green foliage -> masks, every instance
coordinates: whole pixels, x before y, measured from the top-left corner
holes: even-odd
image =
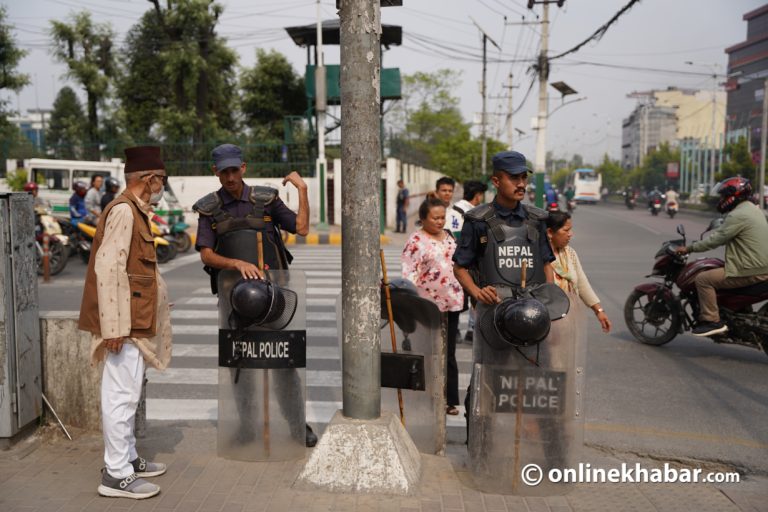
[[[459,107],[459,99],[450,94],[460,82],[458,73],[452,70],[444,69],[431,73],[420,72],[403,76],[403,98],[391,114],[387,122],[395,133],[390,139],[390,154],[406,161],[428,167],[460,180],[480,176],[482,141],[471,136],[471,125],[463,120]],[[506,148],[501,142],[489,139],[487,143],[488,163],[493,154]]]
[[[20,168],[15,171],[8,172],[6,176],[6,181],[9,188],[13,191],[22,191],[24,186],[27,181],[27,177],[28,173],[26,169]]]
[[[558,170],[551,176],[550,180],[553,186],[556,186],[560,191],[565,190],[567,179],[573,170],[569,168],[563,168]]]
[[[99,136],[99,123],[98,106],[107,96],[111,79],[115,71],[115,66],[112,47],[114,34],[109,24],[94,23],[88,10],[72,15],[70,23],[51,21],[52,52],[55,58],[68,66],[68,77],[80,83],[87,93],[87,112],[88,122],[86,126],[87,138],[92,145],[91,158],[98,158],[98,150],[96,146]]]
[[[253,68],[245,68],[240,77],[240,88],[242,92],[241,109],[247,126],[251,131],[254,140],[260,142],[281,142],[283,138],[285,116],[303,114],[307,107],[307,102],[303,78],[295,72],[291,64],[284,55],[274,50],[266,51],[260,48],[256,52],[256,63]]]
[[[629,183],[637,187],[647,190],[657,187],[663,190],[667,185],[666,171],[668,162],[679,162],[680,158],[680,154],[678,149],[671,150],[668,143],[662,143],[660,146],[646,155],[640,167],[632,170],[629,175]]]
[[[726,158],[721,167],[721,172],[716,174],[717,181],[730,177],[737,176],[741,176],[751,180],[756,184],[757,172],[757,167],[754,163],[748,147],[746,138],[741,137],[735,142],[730,143],[725,146],[724,151]]]
[[[81,157],[84,138],[86,121],[80,102],[75,93],[70,87],[65,86],[59,92],[54,103],[47,135],[48,146],[53,149],[55,158],[68,159],[77,159]]]
[[[29,83],[29,75],[17,73],[16,68],[20,60],[25,56],[27,52],[18,48],[14,39],[11,33],[11,27],[6,24],[6,10],[4,6],[0,5],[0,94],[6,93],[6,90],[18,92],[22,88]],[[0,98],[0,127],[6,123],[6,119],[7,113],[5,109],[8,101]]]
[[[214,32],[223,9],[221,5],[208,0],[177,0],[164,9],[160,5],[159,0],[150,0],[155,6],[156,22],[166,37],[154,43],[160,47],[157,53],[157,69],[161,70],[170,98],[159,106],[159,130],[166,139],[177,141],[192,141],[196,151],[203,141],[228,137],[236,130],[234,113],[237,54]],[[150,25],[139,30],[152,30]],[[146,132],[146,120],[143,125]]]
[[[627,174],[621,166],[619,162],[611,160],[606,152],[603,158],[603,160],[596,170],[601,174],[603,187],[606,187],[609,191],[614,192],[622,190],[627,183]]]

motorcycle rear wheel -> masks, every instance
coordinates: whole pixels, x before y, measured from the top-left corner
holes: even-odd
[[[627,298],[624,308],[624,316],[626,325],[635,338],[646,344],[658,346],[668,343],[678,334],[681,326],[681,319],[678,309],[667,301],[653,302],[647,293],[635,289]]]
[[[758,312],[758,315],[764,317],[764,319],[768,319],[768,302],[762,306]],[[760,346],[765,354],[768,355],[768,339],[760,341]]]
[[[177,250],[175,244],[170,244],[166,245],[158,245],[156,249],[156,255],[158,263],[165,263],[173,259],[177,254]]]

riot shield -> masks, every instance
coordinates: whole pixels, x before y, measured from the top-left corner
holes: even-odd
[[[306,278],[302,271],[267,271],[267,277],[274,284],[293,293],[285,293],[289,300],[274,301],[280,309],[266,324],[245,326],[233,309],[230,298],[232,289],[241,277],[238,272],[226,270],[218,274],[219,316],[219,383],[217,452],[220,457],[248,461],[274,461],[299,459],[305,457],[306,315]]]
[[[388,410],[397,416],[401,413],[397,389],[401,390],[405,427],[420,452],[430,454],[440,453],[444,450],[445,438],[445,400],[444,396],[445,376],[445,349],[442,342],[440,312],[435,303],[406,291],[390,288],[396,340],[397,354],[393,353],[386,301],[382,292],[381,313],[382,322],[381,337],[381,378],[382,382],[381,399],[382,410]]]
[[[548,336],[537,346],[503,350],[492,349],[484,338],[491,336],[487,323],[493,307],[478,304],[478,321],[481,327],[474,330],[476,337],[470,401],[469,448],[472,474],[479,489],[487,492],[535,496],[561,494],[568,491],[568,485],[549,483],[546,476],[550,469],[576,467],[583,442],[584,414],[583,406],[586,335],[584,307],[578,297],[569,294],[571,305],[567,315],[552,323]],[[501,297],[509,296],[509,291],[497,286]],[[543,476],[542,481],[531,485],[539,476]],[[532,463],[541,470],[530,470]]]

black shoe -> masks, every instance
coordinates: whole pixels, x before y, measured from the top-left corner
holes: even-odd
[[[313,432],[312,428],[307,424],[306,427],[306,447],[310,447],[310,448],[314,447],[317,443],[318,439],[317,435]]]
[[[721,321],[719,322],[699,322],[696,327],[692,331],[693,336],[706,337],[724,333],[728,331],[728,326]]]
[[[468,330],[465,335],[464,338],[464,342],[471,344],[473,343],[473,332],[472,330]]]

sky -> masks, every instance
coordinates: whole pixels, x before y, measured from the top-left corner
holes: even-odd
[[[585,98],[554,111],[561,103],[560,94],[550,87],[549,120],[546,148],[559,158],[570,158],[578,152],[589,162],[598,163],[605,153],[618,160],[621,150],[621,121],[632,112],[637,100],[626,96],[634,91],[675,87],[713,90],[713,73],[725,75],[727,63],[726,47],[745,41],[747,26],[743,14],[765,4],[757,0],[641,0],[610,27],[602,39],[552,63],[550,82],[564,81],[578,92],[572,98]],[[502,48],[488,47],[488,88],[489,134],[507,142],[508,75],[513,74],[513,127],[523,131],[514,138],[512,146],[533,160],[535,151],[535,131],[530,128],[538,108],[538,83],[533,85],[529,66],[539,51],[541,23],[542,6],[527,10],[526,0],[403,0],[403,7],[382,8],[382,23],[403,26],[403,44],[384,52],[384,67],[399,67],[403,74],[451,69],[460,72],[461,82],[454,92],[466,121],[478,120],[481,111],[482,37],[479,27]],[[152,4],[147,0],[2,0],[20,46],[30,52],[20,63],[20,71],[31,76],[32,84],[9,99],[24,112],[30,108],[51,108],[57,90],[69,82],[83,98],[83,92],[66,78],[66,68],[50,57],[48,32],[51,20],[66,20],[71,13],[87,9],[97,21],[111,23],[120,45],[129,29]],[[318,17],[316,0],[218,0],[225,10],[217,30],[239,54],[239,64],[245,68],[254,65],[256,48],[275,49],[286,55],[297,71],[303,73],[307,51],[294,45],[283,27],[315,23]],[[630,0],[566,0],[562,8],[550,4],[550,56],[578,45],[620,10]],[[320,0],[324,19],[336,18],[335,0]],[[339,64],[338,47],[325,46],[325,64]]]

